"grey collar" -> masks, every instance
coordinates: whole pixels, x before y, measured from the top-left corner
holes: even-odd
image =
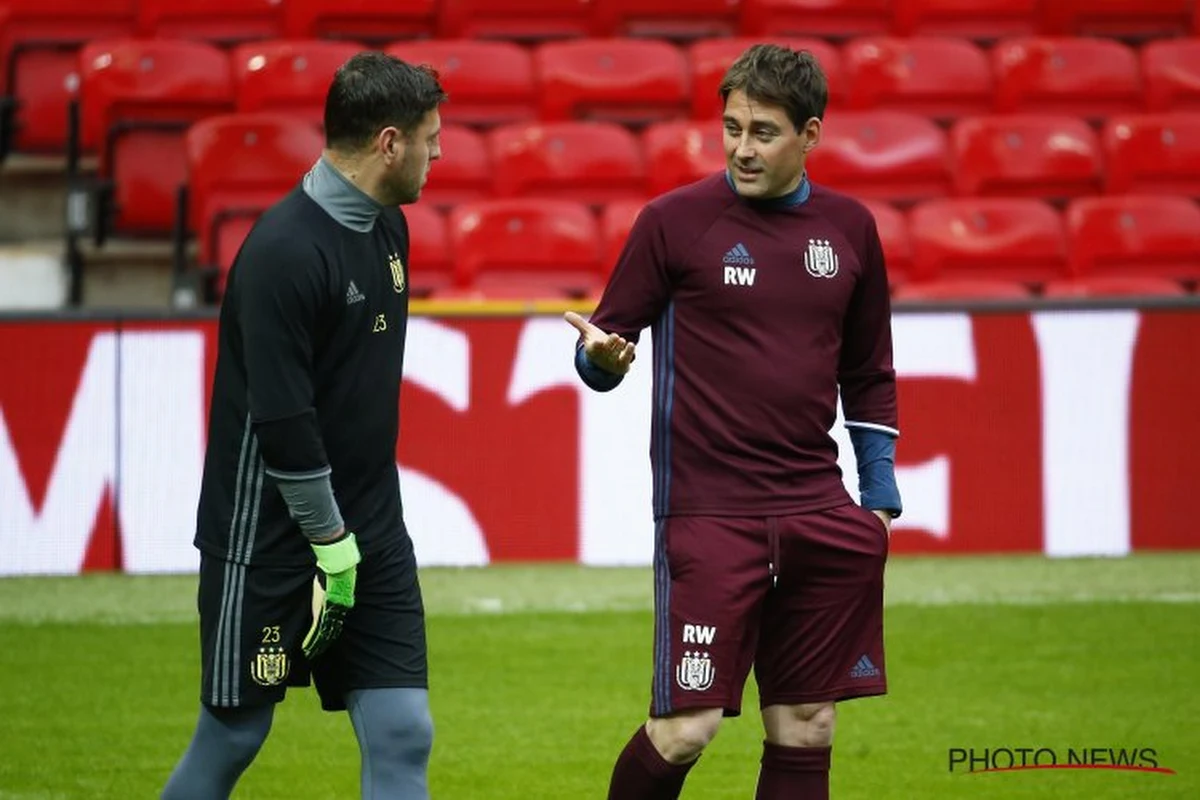
[[[360,233],[370,232],[384,207],[357,187],[322,156],[303,178],[303,190],[335,220],[345,227]]]

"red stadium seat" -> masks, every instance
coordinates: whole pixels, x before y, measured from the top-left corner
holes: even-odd
[[[1005,280],[973,279],[959,279],[939,280],[923,283],[911,283],[898,286],[893,293],[894,300],[904,302],[971,303],[982,301],[1024,301],[1030,299],[1033,295],[1030,288],[1018,282]]]
[[[1181,112],[1173,114],[1135,115],[1110,118],[1102,132],[1102,142],[1107,161],[1106,190],[1109,194],[1135,192],[1181,194],[1200,198],[1200,112]]]
[[[890,30],[892,21],[891,0],[742,0],[741,35],[756,37],[776,35],[801,36],[818,36],[824,38],[846,38],[854,36],[887,34]]]
[[[647,164],[650,196],[656,196],[726,169],[726,159],[723,144],[723,131],[717,123],[675,120],[651,125],[642,135]]]
[[[1073,276],[1146,276],[1194,281],[1200,279],[1200,208],[1189,199],[1173,196],[1124,195],[1111,197],[1085,198],[1073,202],[1068,208],[1065,216],[1070,254],[1070,271]]]
[[[494,176],[494,189],[497,197],[533,196],[562,199],[596,206],[616,200],[645,197],[646,172],[638,139],[627,129],[613,123],[591,122],[562,122],[558,123],[515,123],[495,129],[488,136]]]
[[[592,36],[592,8],[587,2],[565,2],[561,0],[439,0],[438,36],[442,38],[484,38],[529,41]]]
[[[950,139],[954,162],[956,192],[962,195],[1028,197],[1041,197],[1055,200],[1099,192],[1102,166],[1098,137],[1082,119],[1056,115],[1013,115],[964,118],[952,127]]]
[[[1043,38],[1012,39],[1001,43],[992,51],[996,78],[996,111],[1001,112],[1047,112],[1073,115],[1096,119],[1118,112],[1141,110],[1143,103],[1142,90],[1137,53],[1130,47],[1114,40],[1081,38]]]
[[[177,190],[186,180],[184,134],[193,122],[216,113],[233,110],[233,86],[229,59],[224,52],[202,42],[159,39],[147,40],[125,39],[90,43],[79,53],[82,82],[82,125],[93,141],[101,142],[99,175],[112,181],[115,206],[114,229],[126,233],[162,233],[170,230],[174,219]]]
[[[646,204],[644,200],[629,199],[607,204],[601,213],[600,222],[600,233],[602,249],[601,268],[609,273],[619,259],[633,225]]]
[[[273,113],[215,115],[195,123],[184,136],[189,192],[190,227],[198,237],[198,256],[201,264],[218,268],[220,287],[248,231],[261,213],[292,190],[322,154],[323,138],[316,128],[293,116]]]
[[[544,120],[557,121],[575,118],[601,119],[629,124],[638,124],[682,115],[690,102],[687,86],[687,63],[681,50],[662,41],[627,39],[592,39],[577,41],[546,43],[535,52],[535,63],[540,83],[541,115]]]
[[[1037,13],[1041,0],[894,0],[894,32],[901,36],[924,35],[956,36],[979,41],[988,41],[1007,36],[1030,35],[1038,32],[1040,23]]]
[[[428,64],[438,71],[441,84],[451,99],[440,107],[442,122],[472,125],[494,125],[537,117],[537,102],[532,57],[526,49],[512,42],[461,40],[400,41],[388,48],[388,52],[412,64]]]
[[[285,0],[284,5],[284,36],[293,39],[324,38],[353,40],[378,45],[403,38],[429,36],[435,31],[437,0],[392,0],[386,3],[379,0]]]
[[[948,144],[946,133],[926,117],[894,111],[843,111],[830,113],[825,121],[820,142],[809,158],[808,169],[813,180],[859,197],[904,202],[944,196],[951,192],[951,175]]]
[[[1147,108],[1152,111],[1200,111],[1200,38],[1155,41],[1147,44],[1141,49],[1141,66],[1147,101]],[[1198,7],[1197,19],[1200,19],[1200,7]]]
[[[410,272],[409,277],[410,297],[428,297],[452,288],[455,280],[454,263],[450,248],[446,220],[440,211],[425,203],[418,203],[401,207],[408,224],[410,244]]]
[[[1048,299],[1083,299],[1137,297],[1165,297],[1186,295],[1187,291],[1181,283],[1166,278],[1146,277],[1107,277],[1086,277],[1048,282],[1042,289],[1042,296]]]
[[[460,285],[473,287],[488,298],[586,297],[594,293],[604,277],[599,263],[600,245],[596,219],[586,206],[559,200],[535,199],[509,199],[461,205],[451,213],[449,231],[457,266]]]
[[[282,9],[284,4],[277,0],[138,0],[138,35],[145,37],[196,39],[225,44],[259,39],[276,38],[282,35],[283,23]]]
[[[738,29],[739,0],[592,0],[594,9],[593,26],[596,35],[648,37],[676,40],[689,40],[717,36],[732,36]]]
[[[486,199],[492,196],[493,190],[492,164],[486,143],[482,135],[468,128],[454,125],[443,125],[440,137],[442,158],[432,164],[427,184],[422,191],[422,204],[438,207],[446,207],[465,202]]]
[[[849,99],[847,107],[858,109],[894,109],[944,119],[991,111],[993,83],[992,70],[984,50],[964,39],[929,37],[896,38],[874,37],[851,41],[843,48],[843,63]]]
[[[59,0],[51,4],[34,0],[8,0],[0,9],[0,108],[8,106],[11,112],[7,120],[0,118],[0,128],[9,128],[14,149],[21,152],[62,154],[67,138],[68,104],[76,97],[79,81],[78,52],[82,45],[93,39],[126,36],[134,32],[135,12],[133,0]],[[96,142],[84,141],[85,150],[92,150]],[[0,140],[0,161],[4,156],[4,142]]]
[[[692,118],[699,120],[719,120],[724,109],[718,92],[726,71],[746,49],[764,40],[751,38],[717,38],[695,42],[688,48],[688,60],[691,70]],[[770,38],[773,43],[811,52],[820,64],[829,84],[830,106],[838,107],[844,95],[844,82],[841,76],[841,55],[837,48],[822,39],[785,38]]]
[[[909,227],[913,242],[914,270],[922,280],[949,279],[993,280],[1040,283],[1066,276],[1066,243],[1061,217],[1050,204],[1030,199],[973,198],[929,201],[914,208],[909,214]]]
[[[241,45],[233,50],[231,57],[234,75],[237,109],[244,112],[279,110],[298,116],[315,125],[323,125],[324,105],[334,73],[347,60],[361,50],[360,46],[346,42],[311,40],[296,41],[276,40]]]
[[[912,243],[905,214],[890,204],[874,200],[867,200],[863,202],[873,215],[883,250],[890,284],[896,286],[909,282],[912,276]]]
[[[1193,0],[1049,0],[1043,3],[1043,30],[1049,34],[1067,35],[1106,36],[1130,39],[1146,39],[1187,34],[1191,30]]]

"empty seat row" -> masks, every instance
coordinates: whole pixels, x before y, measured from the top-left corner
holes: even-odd
[[[1054,115],[972,117],[960,121],[947,133],[923,117],[897,112],[841,112],[827,116],[820,143],[808,160],[813,179],[860,197],[903,203],[950,195],[1023,196],[1058,199],[1101,193],[1154,192],[1200,196],[1200,113],[1114,117],[1098,135],[1078,118]],[[595,122],[514,123],[480,134],[458,126],[446,126],[443,143],[445,159],[433,169],[426,193],[428,202],[443,205],[490,196],[538,195],[598,203],[625,196],[654,196],[723,168],[725,159],[722,130],[713,122],[671,121],[652,125],[638,136],[615,124]]]
[[[1044,116],[965,118],[948,134],[922,117],[894,112],[843,112],[829,117],[820,145],[809,158],[812,179],[862,198],[905,204],[945,196],[1037,197],[1056,201],[1099,193],[1161,193],[1200,197],[1200,114],[1140,115],[1113,119],[1100,137],[1077,118]],[[649,198],[724,168],[723,134],[715,123],[675,121],[652,125],[639,135],[615,124],[595,122],[512,123],[483,134],[461,126],[444,125],[442,135],[443,159],[433,166],[424,194],[426,204],[443,207],[491,197],[539,196],[597,205],[615,200]],[[272,175],[272,186],[292,185],[320,153],[324,141],[316,125],[283,113],[215,114],[212,99],[201,97],[196,104],[175,109],[176,114],[140,117],[133,103],[119,106],[120,118],[107,113],[100,121],[114,134],[106,138],[101,170],[109,178],[112,215],[105,221],[109,230],[123,235],[164,235],[175,226],[175,199],[179,186],[242,170]],[[221,141],[220,146],[201,149],[196,142]],[[263,143],[289,158],[281,163]],[[205,121],[186,133],[193,120]]]
[[[815,35],[840,37],[867,34],[948,34],[980,38],[1041,33],[1140,37],[1177,35],[1200,28],[1193,0],[868,0],[587,0],[583,3],[553,0],[237,0],[6,0],[5,5],[18,20],[91,19],[122,22],[141,35],[187,36],[225,41],[275,36],[344,38],[455,37],[534,39],[639,35],[685,39],[717,35]]]
[[[892,112],[842,112],[829,118],[822,140],[808,161],[812,179],[859,197],[902,204],[951,195],[1065,198],[1097,193],[1173,193],[1200,197],[1200,114],[1148,115],[1114,119],[1100,138],[1075,118],[1045,116],[968,118],[947,134],[924,118]],[[443,208],[480,199],[533,196],[597,205],[625,199],[644,200],[724,168],[723,134],[715,123],[676,121],[654,124],[638,135],[616,124],[595,122],[511,123],[482,134],[458,125],[443,126],[442,159],[432,167],[422,202]],[[323,142],[317,127],[287,114],[218,114],[191,128],[177,158],[166,151],[163,130],[148,129],[149,146],[132,132],[123,139],[142,153],[117,162],[118,228],[170,230],[172,198],[179,184],[189,182],[196,196],[205,181],[260,175],[278,190],[291,186],[319,155]],[[193,217],[192,231],[206,227]]]
[[[1153,195],[1126,195],[1114,197],[1083,198],[1071,202],[1062,212],[1041,201],[1031,199],[983,198],[930,200],[905,212],[877,201],[867,204],[874,214],[894,285],[949,279],[1007,280],[1036,285],[1066,278],[1153,278],[1189,281],[1200,280],[1200,206],[1185,197]]]
[[[1061,297],[1185,293],[1184,284],[1200,281],[1200,207],[1179,197],[1134,196],[1123,198],[1095,198],[1076,201],[1063,216],[1035,200],[971,200],[932,201],[907,214],[871,203],[884,244],[891,282],[898,297],[964,298],[976,290],[983,296],[1025,296],[1035,292]],[[413,293],[416,297],[511,299],[597,296],[643,204],[632,201],[611,203],[595,216],[583,205],[565,201],[516,199],[467,203],[445,215],[423,204],[406,207],[412,239],[410,258]]]
[[[1155,41],[1137,49],[1112,39],[1070,38],[1023,38],[1002,40],[989,51],[965,39],[934,37],[872,37],[855,39],[839,47],[819,38],[773,38],[777,43],[811,51],[829,76],[831,108],[896,109],[948,119],[968,114],[1048,110],[1099,119],[1119,112],[1200,109],[1200,38]],[[683,50],[661,41],[611,39],[549,44],[530,51],[512,44],[453,40],[395,43],[389,50],[408,61],[432,63],[444,75],[447,87],[461,102],[446,109],[452,119],[470,124],[492,122],[508,113],[554,119],[618,115],[639,119],[627,106],[654,106],[654,117],[685,115],[704,120],[720,116],[719,83],[730,64],[758,39],[724,38],[696,41]],[[584,85],[595,86],[593,95],[580,94]],[[509,106],[498,114],[492,106]]]
[[[949,279],[993,280],[1035,285],[1080,278],[1200,281],[1200,206],[1184,198],[1138,195],[1115,198],[1087,198],[1073,202],[1063,214],[1037,200],[983,199],[927,201],[906,213],[884,204],[868,204],[877,220],[892,283],[897,286]],[[642,204],[634,201],[609,204],[593,224],[585,206],[558,200],[486,200],[459,206],[443,218],[422,203],[407,209],[413,237],[413,279],[416,290],[443,291],[448,287],[504,286],[516,296],[528,291],[530,281],[513,279],[514,274],[536,281],[542,272],[569,269],[603,282]],[[559,293],[585,294],[595,287],[580,283]],[[551,286],[562,283],[554,275]]]
[[[1074,277],[1200,279],[1200,205],[1180,196],[1139,194],[1075,199],[1062,212],[1041,200],[1013,198],[957,198],[925,201],[906,211],[877,200],[866,201],[875,217],[894,285],[961,278],[1042,283]],[[426,199],[405,209],[411,223],[414,293],[486,291],[492,296],[525,297],[542,285],[561,295],[587,296],[601,285],[645,199],[633,196],[596,205],[559,198],[516,198],[464,201],[445,211]],[[188,136],[193,228],[200,233],[200,260],[224,274],[256,216],[290,188],[310,164],[321,138],[314,128],[266,124],[269,114],[210,119],[193,127]]]
[[[1050,111],[1097,119],[1133,111],[1200,110],[1200,38],[1157,41],[1137,50],[1113,40],[1077,38],[1039,38],[1004,40],[989,53],[962,38],[858,38],[839,48],[819,38],[778,40],[813,52],[830,75],[831,109],[895,109],[946,120],[972,114]],[[385,49],[408,61],[436,66],[452,99],[443,109],[446,120],[479,127],[535,117],[547,120],[591,118],[634,124],[675,117],[709,120],[721,115],[717,88],[726,69],[755,39],[712,39],[695,42],[686,51],[661,40],[599,39],[544,44],[531,50],[513,43],[461,40],[395,41]],[[102,64],[109,75],[118,75],[125,91],[162,94],[205,64],[204,80],[216,91],[230,92],[237,109],[248,111],[282,107],[318,118],[333,70],[364,45],[354,41],[272,40],[241,44],[227,52],[207,43],[168,39],[146,40],[113,39],[92,42],[77,59],[64,52],[22,56],[6,79],[0,63],[0,82],[18,102],[16,150],[62,152],[68,101],[78,95],[86,106]]]
[[[878,200],[866,201],[876,220],[894,285],[942,280],[1005,281],[1043,283],[1080,278],[1117,282],[1107,290],[1117,292],[1125,279],[1200,280],[1200,206],[1179,196],[1127,195],[1075,200],[1063,212],[1035,199],[981,198],[931,200],[904,211]],[[645,200],[632,196],[608,201],[599,208],[562,198],[512,198],[461,202],[446,212],[427,199],[406,208],[412,237],[413,284],[416,295],[460,296],[483,292],[489,297],[587,296],[599,290]],[[314,127],[294,124],[293,119],[268,113],[212,117],[192,127],[186,139],[191,190],[190,225],[199,235],[200,260],[223,276],[258,214],[293,187],[321,149],[321,136]]]

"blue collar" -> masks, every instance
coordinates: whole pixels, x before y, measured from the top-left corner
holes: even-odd
[[[779,197],[759,200],[746,198],[751,205],[757,208],[776,210],[798,207],[808,201],[811,193],[811,184],[805,172],[797,187],[787,194]],[[724,172],[727,186],[736,193],[736,189],[729,171]]]

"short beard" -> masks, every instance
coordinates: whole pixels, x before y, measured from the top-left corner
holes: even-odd
[[[388,197],[388,205],[394,206],[414,203],[419,199],[421,191],[420,183],[406,181],[402,179],[398,179],[393,182],[389,182],[386,186]]]

